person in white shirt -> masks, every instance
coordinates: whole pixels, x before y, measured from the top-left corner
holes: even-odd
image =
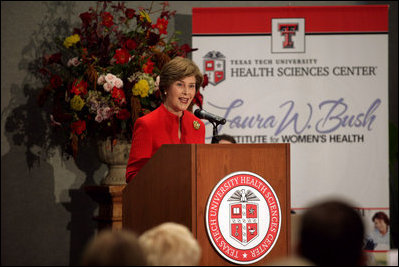
[[[372,218],[372,220],[374,223],[374,230],[370,235],[367,242],[371,242],[373,245],[368,249],[379,250],[389,250],[390,246],[390,226],[389,228],[390,222],[389,217],[383,212],[379,212],[375,213]]]

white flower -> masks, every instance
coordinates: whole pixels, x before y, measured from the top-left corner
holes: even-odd
[[[98,109],[97,110],[97,114],[95,119],[97,122],[101,122],[101,121],[109,119],[112,115],[113,114],[113,110],[110,107],[106,106],[105,107],[101,107]]]
[[[123,82],[120,78],[116,78],[114,82],[114,86],[115,86],[120,89],[121,88],[123,87]]]
[[[94,112],[98,110],[96,109],[98,109],[100,104],[96,101],[92,101],[91,103],[90,101],[90,111]]]
[[[110,118],[112,115],[112,109],[109,107],[103,107],[105,108],[100,108],[98,111],[105,120]]]
[[[96,118],[95,116],[95,121],[100,122],[102,122],[103,118],[101,115],[102,114],[97,113]]]
[[[111,84],[107,82],[103,85],[105,91],[110,92],[113,88],[114,86]]]
[[[97,82],[99,85],[103,85],[105,82],[105,77],[102,73],[98,78]]]
[[[116,76],[110,73],[109,73],[105,76],[105,80],[108,84],[109,83],[113,86],[114,86],[114,82],[117,78]]]
[[[133,73],[129,78],[128,76],[128,81],[131,82],[132,82],[138,78],[138,77],[142,75],[142,73],[140,72],[135,72],[137,73]]]
[[[67,65],[68,67],[75,66],[75,67],[79,65],[81,63],[78,58],[79,57],[75,57],[70,59],[69,59],[67,63]]]

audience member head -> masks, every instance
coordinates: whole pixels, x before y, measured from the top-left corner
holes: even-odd
[[[145,256],[139,244],[138,237],[136,234],[127,230],[113,230],[107,229],[101,231],[88,243],[82,256],[82,266],[140,266],[147,265],[146,263]]]
[[[214,138],[212,138],[212,143],[227,144],[235,144],[236,142],[236,141],[233,136],[232,136],[225,134],[221,134],[223,135],[218,135]]]
[[[366,259],[363,253],[364,227],[360,214],[347,204],[341,201],[335,200],[330,200],[313,205],[303,214],[299,231],[298,251],[299,255],[308,259],[317,265],[356,265],[354,266],[364,265]]]
[[[154,266],[164,265],[171,266],[173,265],[178,266],[194,266],[199,264],[201,257],[201,249],[198,242],[186,226],[171,222],[167,222],[153,228],[143,233],[139,239],[141,245],[146,255],[148,264]]]

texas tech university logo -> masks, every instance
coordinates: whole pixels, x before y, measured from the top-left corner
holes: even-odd
[[[221,53],[217,51],[212,51],[207,53],[204,57],[204,63],[203,61],[204,69],[203,73],[207,74],[208,78],[208,82],[213,85],[216,85],[225,80],[225,56]]]
[[[303,18],[288,18],[286,19],[280,18],[278,19],[272,19],[272,53],[305,53],[305,22]]]
[[[284,36],[283,47],[284,48],[294,48],[294,43],[292,39],[292,36],[294,36],[298,30],[298,23],[293,23],[289,24],[289,23],[284,24],[284,23],[278,25],[278,31],[280,31],[282,36]]]
[[[221,180],[214,188],[208,199],[206,214],[206,225],[209,238],[216,251],[224,258],[234,263],[241,264],[252,264],[262,259],[270,252],[277,241],[280,230],[281,222],[281,212],[278,199],[272,187],[261,177],[255,173],[247,172],[236,172],[228,175]]]

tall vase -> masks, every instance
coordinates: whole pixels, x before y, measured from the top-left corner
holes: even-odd
[[[128,162],[131,144],[131,141],[126,140],[122,139],[118,139],[116,144],[113,146],[111,146],[111,141],[112,140],[108,139],[103,141],[98,141],[98,152],[100,160],[104,163],[108,165],[108,172],[106,176],[101,180],[101,185],[122,185],[126,184],[126,177],[125,179],[126,167]]]

